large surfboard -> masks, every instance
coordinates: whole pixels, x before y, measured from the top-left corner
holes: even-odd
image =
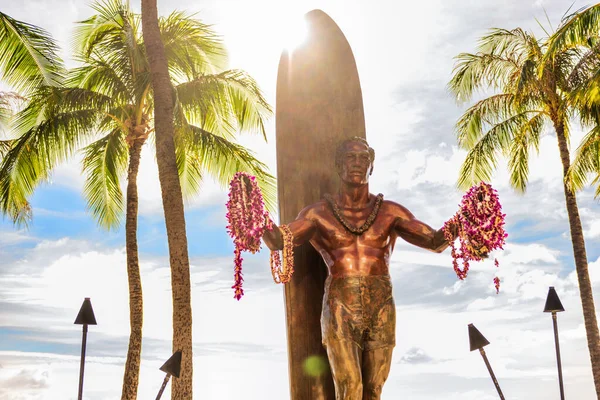
[[[308,32],[305,42],[292,50],[283,52],[279,64],[276,97],[276,129],[277,173],[280,223],[285,224],[293,221],[304,207],[320,200],[325,193],[335,193],[338,188],[338,177],[334,163],[336,146],[343,140],[354,136],[365,137],[365,126],[362,94],[356,64],[350,45],[339,27],[327,14],[320,10],[313,10],[305,15]],[[327,357],[321,343],[320,318],[324,288],[327,270],[320,256],[309,243],[295,249],[295,270],[292,280],[284,286],[291,400],[334,400],[333,382],[329,370],[319,375],[319,367],[313,363],[319,358],[327,364]],[[305,369],[307,359],[313,366],[312,371]]]

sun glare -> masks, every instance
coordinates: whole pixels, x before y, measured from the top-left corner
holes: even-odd
[[[288,18],[283,30],[282,35],[283,47],[288,50],[292,50],[302,44],[305,40],[307,36],[308,30],[305,19],[300,16],[296,16],[291,18]]]

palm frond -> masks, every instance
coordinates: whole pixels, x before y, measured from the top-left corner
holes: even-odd
[[[179,132],[177,146],[180,155],[177,160],[185,158],[185,162],[180,163],[180,173],[182,173],[182,187],[186,187],[188,196],[196,193],[200,185],[202,176],[200,172],[205,171],[225,188],[233,177],[236,172],[242,171],[247,172],[255,176],[263,194],[267,209],[272,213],[276,207],[276,190],[275,179],[268,171],[267,166],[254,157],[251,151],[222,137],[213,134],[197,126],[189,125]]]
[[[528,110],[513,115],[506,119],[494,125],[473,144],[471,148],[467,148],[469,151],[459,173],[459,177],[457,185],[460,189],[467,189],[473,185],[483,181],[490,181],[493,173],[497,166],[497,158],[499,154],[510,155],[512,144],[516,134],[519,132],[526,132],[530,129],[538,127],[535,120],[538,115],[543,116],[545,115],[542,111]],[[533,144],[537,143],[538,139],[532,138],[535,140]]]
[[[187,134],[177,130],[175,137],[175,143],[176,159],[182,192],[182,194],[185,200],[189,200],[199,193],[201,185],[203,181],[203,171],[202,166],[198,159],[197,154],[189,148],[188,141],[191,140]]]
[[[33,128],[44,121],[47,123],[61,115],[66,116],[71,115],[68,113],[79,111],[93,113],[100,113],[104,111],[109,110],[114,101],[108,96],[89,90],[77,88],[65,87],[58,88],[54,87],[43,87],[38,87],[27,103],[26,107],[15,116],[12,126],[14,133],[17,137]]]
[[[510,152],[509,156],[508,167],[510,174],[510,183],[512,187],[521,192],[525,192],[529,174],[529,150],[532,148],[539,153],[539,142],[541,133],[545,123],[546,117],[541,111],[523,125],[519,131],[514,136],[510,145]]]
[[[219,74],[222,78],[228,82],[228,89],[231,107],[232,111],[236,118],[239,130],[243,132],[260,132],[266,142],[265,122],[272,114],[272,110],[269,104],[268,104],[255,80],[243,71],[235,70],[230,70]]]
[[[523,62],[528,53],[530,44],[530,36],[520,28],[511,30],[495,28],[482,37],[479,42],[478,49],[481,53],[499,56],[507,59],[519,64]]]
[[[244,72],[236,70],[229,70],[213,75],[202,75],[191,81],[180,84],[175,87],[178,102],[185,114],[186,118],[190,123],[198,125],[206,130],[227,138],[232,138],[236,131],[259,132],[267,139],[264,127],[266,120],[272,113],[271,109],[255,81]]]
[[[90,90],[112,98],[113,100],[121,102],[128,102],[131,98],[131,82],[123,80],[113,65],[109,65],[107,62],[90,58],[86,61],[85,65],[74,69],[70,71],[70,76],[67,82],[67,86]]]
[[[109,229],[118,227],[125,210],[123,194],[120,185],[120,178],[126,173],[128,158],[128,149],[124,139],[124,135],[121,129],[115,129],[111,133],[92,143],[83,149],[84,156],[82,166],[83,173],[86,177],[84,189],[84,194],[90,211],[101,227]]]
[[[29,93],[32,89],[40,85],[59,86],[62,80],[63,70],[62,62],[58,55],[58,47],[48,32],[36,26],[16,20],[5,14],[0,12],[0,78],[18,92],[25,94]]]
[[[558,29],[550,39],[547,44],[547,50],[545,55],[545,59],[552,58],[561,51],[569,47],[576,45],[586,45],[592,37],[598,36],[598,32],[600,29],[600,4],[597,4],[578,11],[566,17],[562,22]]]
[[[531,35],[519,28],[511,30],[495,28],[480,39],[477,54],[462,53],[457,56],[452,78],[448,86],[451,91],[459,102],[467,102],[478,89],[487,88],[506,93],[511,91],[518,98],[531,98],[530,91],[538,91],[536,73],[538,60],[542,57],[542,49],[537,40]]]
[[[87,75],[95,71],[95,76],[91,83],[108,79],[119,84],[112,87],[120,87],[119,93],[124,95],[126,89],[129,96],[123,98],[131,99],[139,86],[138,79],[141,75],[143,80],[149,69],[142,40],[139,15],[132,13],[128,4],[119,0],[105,0],[92,4],[97,14],[85,20],[78,23],[74,37],[73,44],[77,60],[83,63],[88,70]],[[101,89],[93,86],[85,86],[89,88],[101,91]]]
[[[0,163],[1,163],[5,156],[11,148],[15,141],[14,139],[10,140],[0,140]]]
[[[491,180],[493,172],[497,166],[497,156],[500,152],[498,140],[493,134],[486,133],[475,145],[468,153],[461,167],[459,174],[459,178],[457,182],[457,187],[463,191],[474,185],[482,181],[486,182]]]
[[[29,130],[16,139],[4,157],[0,166],[0,212],[6,215],[15,215],[25,204],[37,185],[48,178],[50,172],[57,164],[66,160],[84,143],[86,138],[97,119],[97,112],[93,110],[78,110],[70,112],[57,113]]]
[[[600,57],[598,60],[582,61],[588,62],[592,65],[581,64],[579,70],[574,72],[575,74],[571,77],[573,83],[578,85],[573,86],[568,94],[569,99],[578,109],[584,123],[590,123],[595,124],[598,116],[597,112],[600,111],[600,69],[592,66],[597,63],[600,68]],[[582,75],[574,75],[579,72]]]
[[[560,78],[558,83],[561,90],[568,92],[585,82],[586,80],[600,64],[600,46],[594,46],[593,48],[587,49],[576,47],[564,50],[556,55],[554,59],[555,68],[557,72],[556,76]]]
[[[527,59],[521,64],[521,69],[516,79],[514,79],[510,86],[515,86],[513,91],[518,99],[527,97],[531,97],[532,93],[540,92],[540,84],[538,80],[537,69],[537,60]]]
[[[464,102],[469,101],[474,93],[478,90],[485,87],[490,87],[494,89],[502,89],[510,80],[509,78],[520,69],[515,60],[511,60],[494,54],[488,54],[480,53],[476,54],[462,53],[455,57],[457,61],[453,69],[451,80],[448,85],[449,89],[459,102]]]
[[[20,106],[25,102],[25,98],[14,92],[0,92],[0,138],[9,136],[9,132],[11,121]],[[1,149],[0,154],[2,154]]]
[[[568,173],[566,182],[569,186],[571,190],[576,191],[582,189],[588,182],[589,175],[594,174],[600,175],[600,125],[596,125],[592,130],[590,130],[582,140],[576,151],[576,154]]]
[[[123,31],[124,20],[128,18],[128,10],[125,3],[119,0],[99,0],[91,4],[91,8],[97,13],[85,20],[77,22],[71,44],[76,56],[87,59],[103,44],[107,47],[112,47],[117,46],[120,48],[124,47],[122,35]]]
[[[500,94],[494,95],[479,101],[468,109],[465,112],[460,118],[456,125],[456,129],[459,147],[468,149],[472,148],[490,125],[494,125],[505,120],[517,112],[515,105],[513,94]]]
[[[159,26],[167,60],[172,77],[177,83],[194,79],[200,75],[217,73],[223,70],[227,62],[227,58],[223,40],[213,31],[212,26],[203,23],[187,13],[178,11],[171,13],[168,17],[159,19]]]

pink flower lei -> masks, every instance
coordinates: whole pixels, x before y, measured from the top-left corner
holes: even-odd
[[[265,230],[273,230],[273,225],[264,206],[263,197],[254,176],[244,172],[237,172],[230,183],[229,199],[226,205],[228,211],[226,215],[228,221],[227,230],[234,241],[235,248],[234,253],[234,278],[235,282],[233,286],[235,299],[240,300],[244,293],[242,286],[243,280],[241,251],[246,251],[253,254],[259,251],[261,247],[261,239]]]
[[[505,219],[496,190],[488,184],[483,182],[470,188],[468,192],[464,195],[458,212],[444,224],[444,231],[445,237],[450,243],[454,269],[459,279],[463,280],[467,276],[470,261],[479,261],[486,257],[490,251],[503,248],[507,234],[504,229]],[[460,245],[460,254],[456,248],[452,232],[452,226],[458,227],[458,237]],[[498,294],[501,281],[496,275],[493,281]],[[459,268],[458,261],[462,258],[463,270]],[[494,266],[499,267],[497,258]]]

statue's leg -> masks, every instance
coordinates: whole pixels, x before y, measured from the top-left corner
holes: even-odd
[[[391,280],[387,277],[372,276],[365,280],[365,310],[370,319],[365,334],[363,361],[363,376],[364,394],[361,400],[380,400],[383,386],[389,374],[395,341],[396,313],[392,292]]]
[[[333,278],[329,276],[326,280],[321,319],[322,339],[327,352],[334,383],[336,395],[336,400],[362,400],[362,375],[361,370],[363,349],[361,345],[363,333],[363,311],[361,291],[362,278],[358,277]]]
[[[392,345],[371,350],[364,351],[363,356],[363,395],[362,400],[380,400],[382,389],[390,371],[393,349]]]
[[[363,388],[361,367],[362,355],[362,350],[356,343],[351,340],[329,340],[326,348],[335,388],[336,400],[363,400]]]

